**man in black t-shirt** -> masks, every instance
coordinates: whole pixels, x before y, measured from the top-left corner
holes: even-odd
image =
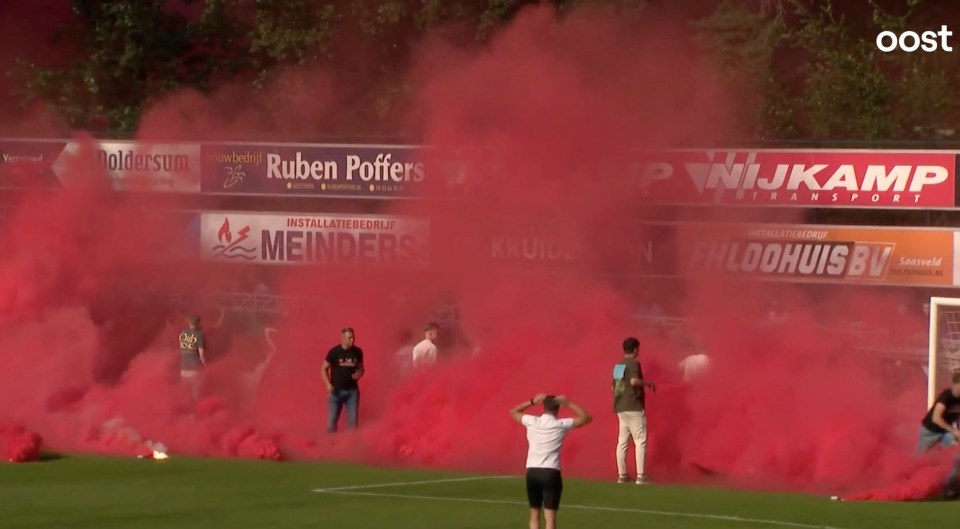
[[[354,329],[348,327],[342,330],[342,341],[340,345],[334,347],[328,352],[324,362],[322,375],[329,395],[329,412],[327,426],[327,431],[331,433],[336,432],[338,422],[342,409],[346,406],[348,427],[356,429],[358,425],[359,393],[358,380],[364,375],[363,350],[354,345],[355,339]]]
[[[919,452],[925,452],[938,445],[956,445],[960,440],[960,430],[955,426],[960,414],[960,372],[955,372],[952,376],[952,385],[940,393],[936,400],[923,419],[919,434],[918,447]]]

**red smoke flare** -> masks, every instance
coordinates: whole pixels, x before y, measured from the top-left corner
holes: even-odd
[[[5,454],[9,462],[19,463],[35,461],[39,460],[41,454],[42,440],[38,434],[25,430],[22,426],[4,425],[0,425],[0,437],[6,449]]]
[[[164,443],[172,454],[276,459],[315,458],[502,472],[518,472],[523,461],[524,433],[507,415],[508,408],[538,392],[563,393],[595,414],[595,423],[570,436],[563,461],[569,475],[602,479],[615,478],[616,419],[611,410],[610,371],[625,336],[640,336],[644,371],[660,388],[649,396],[649,472],[656,482],[699,480],[705,471],[726,484],[821,491],[869,487],[903,477],[923,406],[925,377],[915,366],[884,373],[881,361],[856,353],[861,338],[824,329],[855,322],[896,331],[889,340],[904,340],[925,330],[921,316],[893,315],[901,297],[866,290],[802,289],[786,285],[736,284],[716,276],[688,282],[639,279],[666,256],[658,242],[650,264],[636,242],[657,235],[642,219],[716,221],[734,213],[699,210],[665,213],[644,204],[642,189],[626,185],[621,170],[639,148],[715,143],[738,132],[708,59],[699,54],[680,23],[651,9],[639,20],[580,10],[559,18],[550,8],[527,9],[482,52],[460,50],[437,39],[422,43],[407,79],[415,95],[407,125],[422,131],[423,143],[448,148],[479,144],[496,150],[465,155],[476,166],[498,165],[498,172],[472,181],[469,198],[357,206],[430,220],[430,270],[350,266],[288,267],[273,271],[288,317],[278,324],[277,352],[257,382],[249,367],[263,361],[262,337],[215,325],[220,315],[203,304],[207,295],[245,283],[246,271],[237,265],[208,265],[159,258],[183,235],[184,220],[160,213],[155,205],[189,207],[177,198],[111,193],[90,146],[71,163],[71,181],[94,183],[81,190],[20,197],[0,240],[0,406],[9,421],[36,430],[56,450],[142,455],[146,443]],[[327,82],[321,92],[297,92],[310,107],[291,106],[278,122],[232,88],[211,100],[183,93],[162,102],[147,115],[141,135],[147,140],[244,130],[248,139],[281,139],[319,124],[334,98]],[[354,327],[366,355],[360,431],[325,435],[326,397],[320,375],[323,357],[345,326]],[[209,333],[210,364],[202,400],[194,407],[179,382],[176,336],[183,324],[181,311],[200,312]],[[416,342],[425,321],[443,319],[442,337],[460,334],[458,346],[444,345],[437,366],[412,373],[395,351]],[[631,316],[653,299],[691,319],[683,332],[645,329]],[[678,362],[700,350],[711,356],[711,369],[697,380],[683,382]],[[522,250],[506,260],[493,255],[494,241],[506,238]],[[458,182],[427,178],[436,199]],[[171,292],[187,292],[185,306],[168,309],[164,303]],[[286,79],[328,79],[327,72],[309,71]],[[452,301],[459,310],[441,319],[437,309]],[[442,162],[424,153],[426,167]]]

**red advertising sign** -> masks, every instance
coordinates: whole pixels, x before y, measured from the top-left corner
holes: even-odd
[[[634,175],[646,200],[654,203],[818,207],[921,208],[954,208],[956,203],[957,155],[950,151],[819,150],[703,150],[699,149],[648,153],[633,167]]]

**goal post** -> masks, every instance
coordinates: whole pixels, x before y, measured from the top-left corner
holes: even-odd
[[[929,312],[928,362],[927,371],[928,384],[927,407],[932,406],[939,392],[947,386],[954,371],[960,369],[960,298],[936,297],[930,297]]]

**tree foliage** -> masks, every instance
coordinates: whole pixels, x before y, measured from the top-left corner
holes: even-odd
[[[357,116],[347,121],[366,131],[399,107],[408,91],[403,76],[411,51],[427,32],[450,28],[469,43],[483,43],[534,0],[180,0],[181,8],[171,9],[169,0],[71,0],[75,19],[64,31],[63,49],[73,51],[67,66],[51,68],[21,60],[14,74],[23,80],[20,98],[25,105],[38,100],[52,105],[70,126],[95,130],[134,131],[146,104],[181,86],[207,92],[228,83],[247,83],[256,91],[275,81],[278,72],[290,66],[321,65],[343,76],[340,83],[351,87],[346,107]],[[960,103],[947,95],[960,74],[951,53],[881,53],[875,48],[874,38],[881,29],[916,29],[927,4],[922,0],[871,0],[865,3],[816,0],[714,0],[705,15],[690,22],[697,39],[722,68],[722,82],[734,96],[730,102],[744,125],[744,135],[751,138],[837,140],[933,139],[954,128]],[[635,0],[554,0],[560,12],[584,4],[601,4],[617,10],[640,10],[658,3]]]
[[[156,0],[113,2],[100,2],[93,0],[75,0],[72,9],[81,23],[66,31],[66,39],[81,57],[62,69],[46,69],[24,62],[19,63],[19,71],[27,80],[23,96],[26,102],[41,99],[53,104],[70,124],[92,127],[110,127],[136,122],[143,105],[153,95],[194,79],[197,73],[191,62],[183,60],[191,48],[190,27],[183,25],[177,17],[166,12],[161,2]]]
[[[921,0],[899,0],[900,15],[869,1],[869,17],[846,15],[841,9],[849,4],[795,0],[768,1],[758,8],[755,3],[741,3],[724,0],[711,15],[694,25],[702,39],[720,60],[730,65],[728,82],[735,86],[746,75],[755,91],[753,108],[757,108],[751,131],[755,137],[769,139],[808,139],[826,141],[930,140],[937,139],[952,128],[960,107],[948,95],[956,76],[955,60],[950,53],[883,53],[876,48],[875,37],[882,30],[898,32],[913,28],[911,22],[923,6]],[[740,101],[739,110],[749,113],[752,109],[748,102]]]
[[[181,86],[205,91],[230,82],[250,83],[255,87],[265,87],[281,68],[318,64],[361,78],[367,90],[354,90],[374,114],[387,112],[403,89],[396,78],[410,49],[425,32],[450,24],[472,27],[472,39],[486,39],[521,7],[537,2],[530,0],[182,0],[187,9],[172,10],[167,0],[71,0],[75,20],[64,31],[63,48],[78,51],[67,67],[51,68],[21,60],[13,74],[24,81],[19,98],[25,105],[39,100],[52,105],[70,126],[100,130],[133,131],[144,106],[155,98]]]

